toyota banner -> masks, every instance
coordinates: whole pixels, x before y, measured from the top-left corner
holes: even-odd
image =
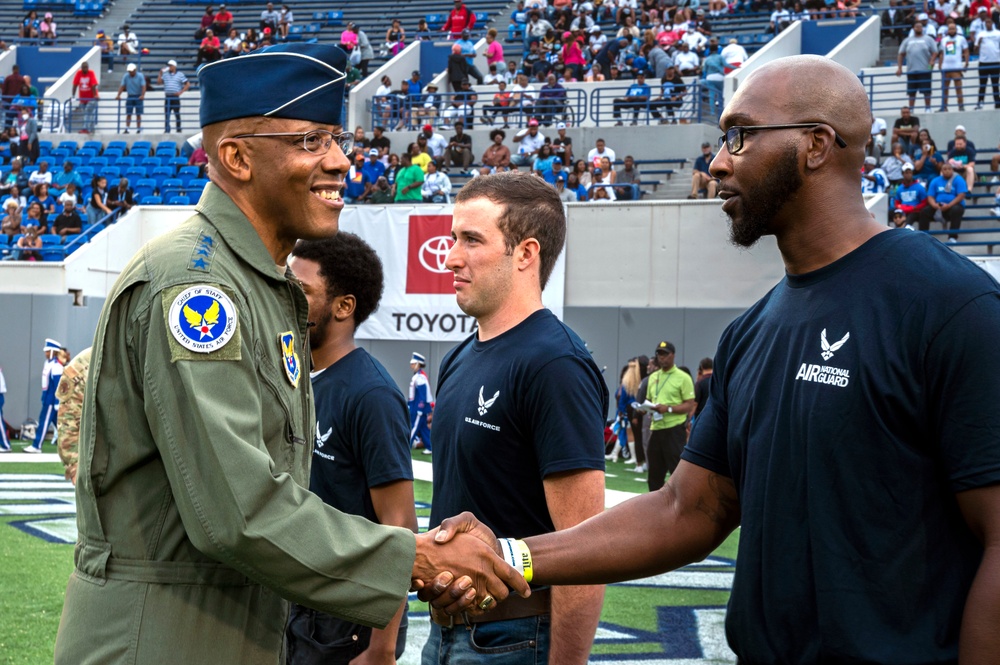
[[[385,274],[385,288],[379,308],[356,332],[358,339],[446,341],[459,341],[469,336],[475,329],[475,320],[461,311],[456,303],[452,273],[446,266],[447,255],[453,243],[451,235],[452,206],[426,205],[412,207],[400,205],[384,206],[365,205],[345,208],[340,220],[340,229],[358,235],[374,248],[382,261]],[[564,257],[561,253],[543,295],[543,304],[561,319],[564,299],[565,269]]]

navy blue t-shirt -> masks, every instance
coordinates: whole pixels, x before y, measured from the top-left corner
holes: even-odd
[[[413,479],[409,443],[408,415],[404,399],[395,383],[381,364],[362,348],[357,348],[312,378],[317,420],[317,428],[311,472],[310,489],[328,504],[345,513],[361,515],[374,522],[378,522],[372,503],[369,488],[395,481]]]
[[[448,353],[441,363],[433,426],[434,448],[434,497],[431,518],[432,529],[445,518],[469,510],[501,537],[522,538],[555,530],[545,500],[543,479],[553,473],[584,469],[604,469],[604,426],[608,405],[608,391],[600,372],[581,339],[548,310],[537,311],[511,330],[482,343],[475,333]]]
[[[983,551],[961,516],[954,493],[1000,482],[1000,346],[1000,290],[986,272],[924,234],[893,230],[878,234],[852,253],[817,271],[787,278],[727,328],[720,342],[707,404],[698,419],[682,459],[733,479],[740,498],[742,517],[737,568],[727,616],[727,636],[735,652],[748,663],[955,663],[964,602]]]

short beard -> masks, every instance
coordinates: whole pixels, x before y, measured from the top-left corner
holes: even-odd
[[[329,336],[329,329],[333,316],[330,307],[332,300],[325,305],[324,313],[316,322],[311,322],[308,331],[310,346],[313,350],[321,348]]]
[[[761,237],[773,232],[771,227],[773,219],[786,203],[796,194],[803,184],[798,168],[798,151],[794,146],[788,145],[775,160],[774,165],[760,182],[750,186],[741,192],[739,198],[739,224],[730,219],[730,242],[738,247],[749,248],[756,244]]]

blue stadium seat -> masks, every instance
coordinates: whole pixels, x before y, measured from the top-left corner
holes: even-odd
[[[158,167],[153,169],[153,171],[150,175],[150,177],[156,180],[158,188],[163,186],[162,185],[165,180],[174,176],[174,172],[172,168],[168,167]]]
[[[479,25],[485,25],[489,20],[489,12],[475,12],[474,15],[476,19],[476,23]]]
[[[77,171],[81,178],[85,183],[89,182],[93,177],[95,172],[94,167],[90,165],[78,167]]]
[[[169,199],[168,205],[190,205],[190,200],[188,196],[178,195],[179,196],[174,196]]]
[[[107,142],[105,149],[105,153],[108,149],[115,150],[121,150],[123,155],[128,152],[128,146],[126,142],[121,140]]]
[[[39,145],[40,155],[43,156],[50,154],[53,148],[53,143],[49,140],[40,140]]]
[[[144,178],[136,181],[133,185],[133,190],[135,195],[144,199],[147,197],[152,196],[154,191],[158,186],[157,180],[153,178]]]
[[[113,165],[123,169],[126,169],[134,166],[136,162],[135,158],[129,157],[118,157],[113,164]]]
[[[82,148],[78,151],[76,156],[84,160],[83,163],[89,163],[89,160],[99,155],[99,151],[97,151],[91,148]]]
[[[326,19],[326,24],[329,26],[339,26],[343,24],[343,12],[338,10],[339,11],[328,11]]]
[[[174,168],[175,171],[180,168],[187,165],[188,161],[187,158],[181,157],[172,157],[168,160],[166,164]]]
[[[163,165],[162,159],[155,157],[147,157],[142,158],[141,165],[150,169],[156,168]]]
[[[140,179],[146,178],[148,174],[146,167],[138,166],[134,166],[127,169],[124,174],[132,183]]]
[[[101,141],[88,141],[83,144],[82,149],[91,150],[95,151],[94,155],[100,155],[104,147]]]
[[[106,148],[103,154],[108,160],[116,159],[124,156],[124,150],[117,148]]]
[[[190,165],[186,165],[179,168],[177,173],[177,177],[187,180],[194,178],[198,178],[200,175],[200,169],[198,166]]]
[[[112,181],[116,182],[121,176],[121,168],[114,166],[107,166],[100,169],[99,175],[105,178],[109,181],[109,185]]]
[[[0,249],[4,249],[9,247],[10,242],[7,235],[0,234]]]
[[[171,177],[171,178],[164,179],[160,185],[161,194],[169,200],[171,196],[183,194],[184,184],[181,179]]]
[[[132,144],[130,151],[130,155],[137,157],[148,157],[152,152],[152,143],[149,141],[137,141]]]
[[[195,178],[186,183],[185,190],[188,195],[193,197],[195,196],[200,197],[203,190],[210,180],[207,179],[199,178]]]
[[[166,155],[170,157],[175,157],[178,153],[177,143],[173,141],[163,141],[157,144],[155,152],[156,155]]]
[[[109,158],[104,156],[98,156],[90,159],[87,165],[96,168],[101,168],[109,165]]]
[[[286,37],[290,40],[301,40],[305,31],[305,27],[300,24],[294,24],[289,27],[288,36]]]
[[[65,235],[63,249],[65,256],[71,254],[82,247],[87,241],[86,237],[81,234]]]
[[[61,151],[65,151],[72,155],[76,154],[78,148],[78,144],[74,141],[61,141],[58,145],[57,149]]]
[[[78,155],[75,156],[69,156],[64,159],[63,162],[67,161],[73,164],[76,169],[84,164],[84,159]]]
[[[162,205],[163,201],[162,202],[162,197],[158,196],[148,196],[141,201],[142,205]]]

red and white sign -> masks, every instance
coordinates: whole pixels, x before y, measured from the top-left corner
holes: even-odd
[[[476,329],[475,320],[461,311],[456,302],[452,274],[445,264],[451,245],[451,206],[427,205],[410,207],[402,205],[380,206],[365,205],[346,207],[340,219],[340,229],[358,235],[374,248],[382,261],[385,274],[385,287],[379,309],[357,330],[357,339],[444,341],[462,341]],[[543,304],[561,318],[563,310],[565,281],[565,262],[561,253],[543,295]]]

